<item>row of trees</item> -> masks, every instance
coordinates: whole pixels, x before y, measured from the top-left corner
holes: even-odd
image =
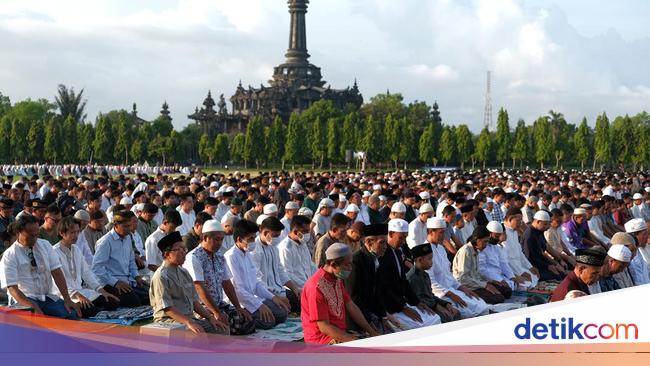
[[[207,165],[234,163],[259,167],[271,164],[309,164],[320,167],[350,163],[346,156],[348,151],[364,151],[368,163],[376,166],[441,165],[501,166],[534,165],[559,167],[569,165],[595,168],[600,165],[621,165],[635,168],[646,166],[650,160],[650,116],[645,111],[634,116],[618,116],[611,122],[605,113],[597,117],[594,129],[585,118],[578,125],[567,122],[562,114],[552,111],[529,124],[520,119],[511,127],[507,110],[501,109],[498,113],[496,131],[483,130],[475,136],[466,124],[442,124],[436,105],[431,106],[419,100],[405,105],[401,95],[388,93],[375,96],[358,110],[352,108],[338,109],[329,101],[321,100],[300,114],[293,114],[287,124],[278,118],[268,123],[259,117],[252,118],[245,131],[234,135],[220,134],[215,137],[205,135],[197,125],[191,123],[181,131],[175,131],[168,115],[162,115],[151,122],[140,119],[133,113],[117,110],[99,114],[93,124],[85,121],[83,90],[78,94],[64,86],[60,86],[54,104],[44,99],[22,101],[12,105],[7,97],[0,95],[0,161],[9,163],[38,162],[65,163],[127,163],[148,161],[152,163],[182,163],[199,162]]]

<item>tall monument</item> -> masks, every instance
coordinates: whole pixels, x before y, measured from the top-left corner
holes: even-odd
[[[230,133],[244,130],[248,120],[254,116],[261,116],[267,123],[277,116],[286,122],[292,113],[304,111],[315,102],[322,99],[331,100],[337,107],[342,108],[349,104],[359,109],[363,102],[363,98],[355,81],[352,87],[344,89],[332,89],[322,78],[321,69],[308,61],[310,56],[307,49],[306,18],[308,0],[289,0],[288,5],[290,16],[289,45],[285,57],[285,62],[275,67],[272,78],[269,82],[270,86],[260,85],[259,89],[251,86],[244,88],[241,81],[230,99],[232,107],[232,113],[226,110],[225,102],[222,97],[218,114],[213,108],[215,104],[209,92],[202,108],[197,107],[195,113],[188,116],[203,128],[204,132],[210,135],[225,132]]]

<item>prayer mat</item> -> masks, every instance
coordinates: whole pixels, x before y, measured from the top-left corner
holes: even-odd
[[[134,308],[119,308],[114,311],[101,311],[95,316],[86,320],[92,322],[125,325],[132,325],[139,321],[153,318],[153,307],[145,305]]]
[[[247,336],[251,338],[258,339],[279,341],[292,342],[303,339],[303,333],[301,319],[299,318],[288,318],[286,322],[278,325],[271,329],[267,330],[263,330],[257,329],[255,333]]]
[[[523,308],[527,306],[526,304],[522,303],[498,303],[500,304],[496,304],[488,305],[489,312],[492,313],[497,313],[518,309]]]

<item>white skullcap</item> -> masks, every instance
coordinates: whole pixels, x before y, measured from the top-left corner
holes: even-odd
[[[234,187],[230,186],[229,186],[224,190],[227,192],[234,192],[236,191]]]
[[[310,209],[306,207],[299,208],[298,215],[305,216],[312,218],[313,216],[313,211]]]
[[[349,245],[342,243],[334,243],[328,247],[325,253],[326,260],[333,260],[345,257],[352,254],[352,252]]]
[[[133,212],[134,210],[134,213],[142,212],[144,209],[145,204],[143,203],[139,203],[135,205],[134,205],[132,209]]]
[[[380,195],[379,198],[380,201],[387,201],[387,200],[386,196],[382,195]]]
[[[371,196],[371,193],[368,191],[364,191],[362,197],[362,198],[366,198]]]
[[[354,213],[356,213],[360,212],[359,208],[356,204],[352,203],[350,204],[349,204],[345,210],[346,214],[348,212]]]
[[[618,261],[623,262],[629,263],[631,260],[632,254],[630,250],[624,245],[617,244],[611,246],[607,253],[608,256]]]
[[[632,235],[627,233],[621,232],[617,232],[611,237],[610,241],[612,245],[635,245],[635,240],[632,236]]]
[[[550,216],[547,211],[541,210],[536,212],[533,218],[534,220],[545,221],[550,221]]]
[[[429,192],[424,191],[419,193],[419,196],[422,200],[426,200],[430,199],[430,195]]]
[[[120,204],[123,205],[132,205],[133,203],[132,199],[129,197],[124,197],[120,200]]]
[[[486,203],[494,203],[494,200],[492,198],[488,197]]]
[[[405,233],[408,232],[408,224],[405,220],[401,219],[391,219],[388,224],[388,231],[391,232]]]
[[[487,225],[487,229],[492,233],[502,234],[503,232],[503,228],[502,224],[496,221],[490,221]]]
[[[204,234],[210,232],[223,232],[224,230],[222,225],[219,221],[215,220],[207,220],[203,225],[202,230],[202,234]]]
[[[573,213],[573,215],[584,215],[586,214],[586,210],[583,208],[576,208]]]
[[[199,179],[198,179],[195,177],[193,177],[192,179],[191,177],[190,184],[198,184],[200,183]]]
[[[273,213],[277,213],[278,212],[278,208],[275,204],[271,203],[272,204],[268,204],[263,207],[263,212],[265,215],[269,215]]]
[[[632,219],[625,223],[624,228],[625,226],[625,231],[628,233],[634,233],[645,230],[647,229],[647,225],[643,219],[637,218],[639,219]]]
[[[324,207],[332,208],[334,207],[334,203],[331,199],[327,198],[325,198],[321,200],[318,206],[318,208],[319,210]]]
[[[424,213],[428,213],[433,212],[433,208],[431,204],[427,203],[424,203],[420,208],[419,212],[420,214]]]
[[[376,184],[374,185],[373,185],[372,189],[375,191],[379,190],[380,192],[382,188],[381,189],[381,185],[377,184]]]
[[[212,188],[217,188],[219,186],[218,182],[214,181],[210,183],[209,187]]]
[[[288,201],[285,206],[285,210],[296,210],[300,209],[300,207],[298,203],[294,201]]]
[[[446,229],[447,225],[445,221],[442,219],[437,217],[433,217],[428,219],[426,225],[427,229]]]
[[[81,209],[83,210],[78,210],[74,215],[74,219],[76,219],[82,221],[90,221],[90,217],[89,213],[85,210]]]
[[[347,202],[347,199],[345,195],[341,194],[339,196],[339,202]]]
[[[643,198],[643,196],[639,193],[635,193],[633,196],[633,200],[642,200]]]
[[[259,227],[261,225],[264,220],[270,216],[266,214],[259,215],[256,221],[256,223]]]
[[[393,204],[391,208],[391,212],[400,213],[405,213],[406,211],[406,206],[401,202],[397,202]]]
[[[650,187],[645,187],[645,191],[649,193],[650,193]]]

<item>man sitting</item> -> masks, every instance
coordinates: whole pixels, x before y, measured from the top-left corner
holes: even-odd
[[[158,241],[167,235],[175,231],[182,223],[181,214],[175,210],[167,210],[164,214],[162,223],[159,226],[149,237],[145,239],[145,247],[147,266],[153,273],[163,261],[162,255],[157,246]]]
[[[621,287],[614,276],[624,271],[628,268],[632,253],[624,244],[612,244],[607,252],[607,256],[600,270],[600,280],[588,286],[590,293],[593,294],[621,289]],[[623,239],[633,242],[632,238],[628,235],[624,233],[617,233],[628,237]]]
[[[19,304],[33,309],[34,313],[75,320],[82,315],[78,305],[71,300],[60,262],[49,242],[42,239],[38,239],[39,227],[37,220],[33,216],[25,215],[15,222],[15,229],[17,233],[17,240],[4,252],[0,261],[0,281],[2,288],[6,288],[9,296],[10,304]],[[53,279],[63,300],[58,296],[53,287]]]
[[[202,303],[214,316],[218,320],[230,326],[230,333],[234,335],[242,335],[254,332],[255,326],[251,314],[241,306],[231,280],[232,276],[220,251],[224,236],[224,230],[221,224],[215,220],[208,220],[202,226],[202,238],[199,246],[190,252],[184,266],[193,278],[196,290]],[[229,305],[223,300],[224,292],[234,307]]]
[[[292,218],[287,236],[278,244],[278,248],[280,260],[283,270],[287,273],[289,278],[300,291],[301,291],[305,283],[315,272],[317,268],[311,260],[311,256],[308,245],[311,239],[310,224],[310,219],[305,216],[297,215]]]
[[[131,219],[132,211],[118,211],[113,214],[113,228],[97,242],[96,251],[93,259],[92,270],[106,291],[118,297],[122,307],[136,307],[149,304],[148,287],[138,272],[133,249],[134,245],[129,234],[132,226]]]
[[[186,252],[180,233],[174,232],[162,238],[158,243],[158,247],[163,255],[164,260],[161,266],[157,269],[152,277],[149,291],[154,313],[154,322],[168,322],[184,324],[191,331],[195,333],[207,333],[229,334],[228,325],[217,319],[207,310],[200,303],[190,275],[185,269],[181,267],[185,260]],[[195,312],[205,319],[198,319],[194,317]]]
[[[574,290],[578,290],[587,294],[591,294],[588,286],[598,281],[600,277],[600,269],[604,262],[606,254],[598,250],[592,249],[576,249],[576,265],[573,271],[569,273],[566,277],[554,291],[550,301],[552,302],[564,300],[568,292]]]
[[[495,221],[488,222],[487,228],[490,233],[488,244],[479,254],[479,269],[482,275],[489,280],[499,282],[513,290],[519,290],[524,291],[530,288],[531,283],[521,276],[515,275],[510,267],[501,249],[498,245],[505,236],[502,224]]]
[[[305,343],[333,344],[357,340],[356,336],[346,333],[346,313],[350,319],[371,336],[378,335],[377,331],[370,326],[359,309],[351,299],[346,290],[343,282],[349,275],[352,268],[352,252],[347,244],[339,243],[333,243],[325,252],[325,265],[316,272],[306,283],[301,298],[301,318]]]
[[[255,235],[258,229],[256,224],[247,220],[241,220],[235,224],[233,235],[236,245],[226,252],[224,256],[232,277],[232,281],[241,304],[253,317],[257,328],[264,329],[270,329],[277,325],[286,321],[290,305],[287,299],[271,293],[267,288],[266,284],[258,280],[256,267],[251,258],[251,254],[255,250],[256,244]]]
[[[324,265],[325,259],[324,255],[327,248],[335,242],[343,242],[347,235],[347,231],[351,225],[351,220],[346,216],[342,214],[335,214],[332,218],[330,227],[326,234],[322,236],[317,240],[314,255],[314,261],[317,267]]]

